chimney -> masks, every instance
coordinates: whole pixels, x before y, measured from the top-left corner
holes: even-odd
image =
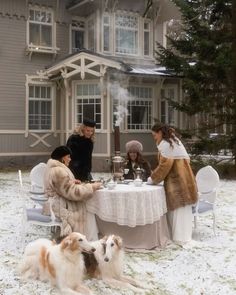
[[[115,151],[115,155],[120,155],[120,131],[119,126],[115,126],[114,129],[114,143]]]

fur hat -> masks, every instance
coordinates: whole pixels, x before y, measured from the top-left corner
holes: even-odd
[[[57,147],[53,152],[52,151],[51,158],[55,160],[59,160],[63,157],[67,155],[72,155],[71,149],[69,147],[65,146],[61,146]]]
[[[84,118],[83,123],[83,125],[90,127],[96,127],[96,122],[93,120],[86,118]]]
[[[132,152],[141,153],[143,150],[143,146],[139,141],[133,140],[126,143],[126,151],[127,153]]]

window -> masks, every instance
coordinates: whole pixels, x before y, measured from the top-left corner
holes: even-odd
[[[96,44],[95,27],[95,22],[93,18],[88,21],[88,49],[92,51],[95,51],[96,49]]]
[[[153,98],[153,92],[152,88],[148,87],[134,87],[132,86],[128,88],[128,89],[130,93],[133,98],[132,100],[128,102],[128,110],[127,125],[128,129],[135,130],[148,130],[151,128],[152,120],[152,111],[153,101],[152,96]]]
[[[29,44],[41,47],[53,47],[53,16],[52,11],[37,8],[30,8],[29,13]]]
[[[30,86],[29,87],[29,116],[28,120],[29,124],[29,130],[51,130],[52,126],[52,87],[48,86],[44,86],[32,85]]]
[[[151,50],[150,41],[150,22],[144,21],[144,35],[143,39],[144,45],[143,52],[144,56],[150,56],[150,48]]]
[[[121,14],[115,16],[115,33],[116,37],[115,42],[115,49],[116,53],[122,54],[133,55],[137,55],[138,53],[138,17],[133,15],[129,15]]]
[[[104,52],[110,52],[111,50],[111,46],[110,42],[111,44],[110,35],[111,37],[110,30],[110,19],[109,15],[104,15],[103,20],[103,48]]]
[[[95,84],[77,84],[76,87],[76,123],[78,124],[82,122],[84,118],[88,118],[96,121],[96,125],[97,129],[101,129],[102,116],[101,113],[101,93],[98,84],[93,83]]]
[[[161,122],[165,124],[175,125],[175,111],[168,101],[168,99],[170,99],[174,100],[175,98],[175,90],[176,89],[172,88],[161,89]]]
[[[85,48],[85,25],[84,21],[73,21],[71,27],[71,43],[72,53],[80,50]]]

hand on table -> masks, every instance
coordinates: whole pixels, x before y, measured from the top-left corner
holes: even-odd
[[[102,188],[102,183],[100,182],[95,182],[91,184],[93,189],[93,191],[95,191]]]

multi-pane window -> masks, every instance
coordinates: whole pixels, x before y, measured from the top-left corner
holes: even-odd
[[[152,120],[153,97],[153,89],[149,87],[136,87],[132,86],[128,89],[130,93],[132,98],[128,103],[128,110],[127,125],[128,129],[135,130],[148,130],[151,128]]]
[[[111,37],[110,31],[111,27],[110,29],[110,16],[108,15],[104,15],[103,20],[103,48],[104,52],[110,52],[111,50],[111,46],[110,42],[111,44],[110,35]]]
[[[150,22],[144,21],[144,25],[143,30],[144,28],[144,34],[143,36],[144,40],[143,39],[144,44],[143,51],[144,56],[150,56],[150,35],[151,37],[150,30]]]
[[[102,117],[101,110],[101,92],[99,87],[98,84],[93,83],[90,84],[77,84],[76,87],[76,123],[78,124],[82,122],[84,118],[88,118],[93,120],[96,121],[96,125],[97,129],[101,129],[101,123]]]
[[[44,86],[32,85],[30,86],[29,87],[29,108],[28,112],[29,116],[28,118],[29,126],[29,130],[50,130],[52,127],[52,88],[49,86]]]
[[[50,10],[36,9],[30,8],[29,13],[29,44],[30,44],[41,47],[51,47],[53,46],[52,42],[53,38],[52,33],[53,35],[53,16],[51,11]]]
[[[117,14],[115,17],[115,49],[116,53],[122,54],[133,55],[137,55],[138,53],[138,17],[134,15],[124,14]]]
[[[71,43],[72,48],[72,52],[76,52],[80,50],[85,48],[85,25],[84,21],[74,21],[72,22],[71,31],[71,37],[72,45]]]
[[[161,89],[161,122],[165,124],[175,125],[175,111],[173,107],[168,101],[168,99],[175,100],[175,90],[176,89],[172,88]]]

